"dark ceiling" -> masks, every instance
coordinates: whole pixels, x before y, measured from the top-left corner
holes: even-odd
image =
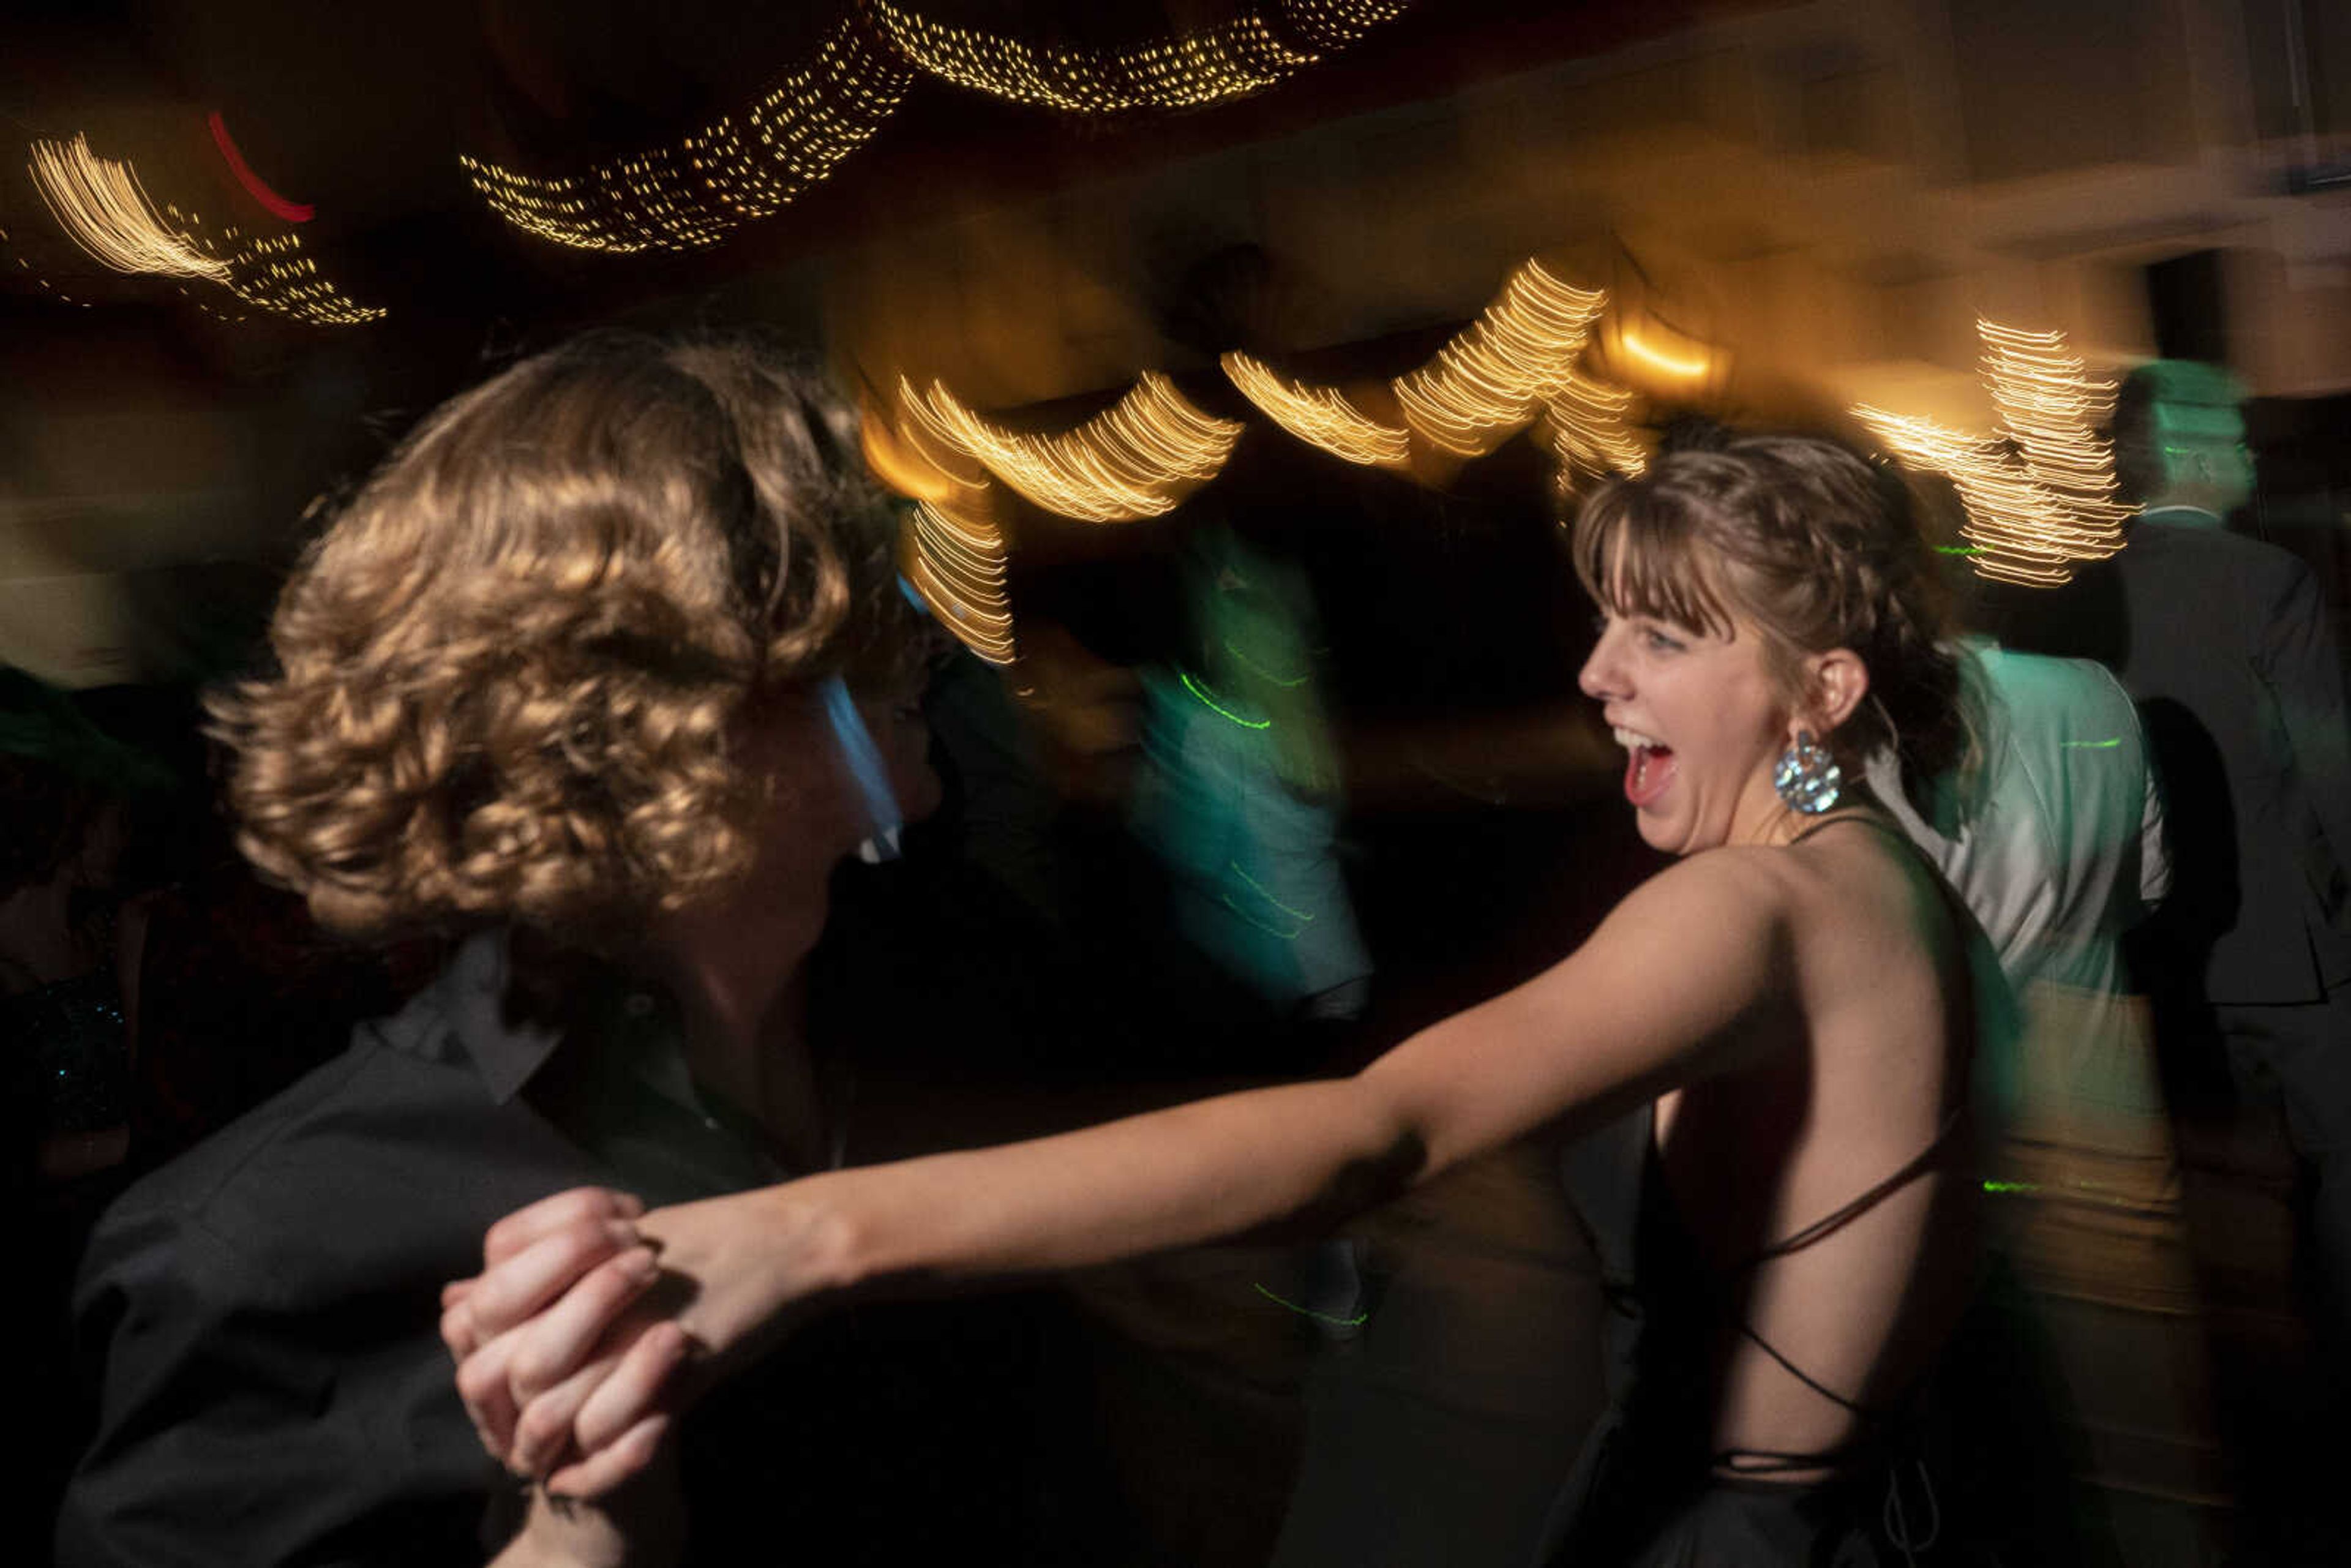
[[[496,323],[528,335],[704,289],[884,230],[1399,102],[1439,97],[1481,78],[1612,47],[1687,19],[1687,1],[1594,0],[1541,8],[1499,0],[1423,0],[1358,43],[1251,99],[1191,111],[1093,119],[1013,105],[922,75],[882,131],[794,204],[699,254],[615,256],[574,251],[517,233],[486,211],[456,162],[466,152],[549,176],[664,142],[747,104],[810,54],[856,0],[778,5],[731,0],[407,0],[296,5],[256,0],[16,0],[0,34],[0,138],[17,143],[0,166],[0,319],[18,336],[79,332],[107,316],[205,338],[183,285],[107,273],[64,239],[24,170],[30,141],[87,133],[96,152],[133,162],[152,197],[261,228],[280,224],[234,182],[205,123],[217,110],[253,171],[280,195],[316,208],[300,235],[322,270],[354,298],[388,308],[386,321],[360,329],[298,327],[258,317],[244,329],[293,341],[327,331],[481,333]],[[924,16],[1072,47],[1118,47],[1211,25],[1243,8],[1229,0],[912,0]]]

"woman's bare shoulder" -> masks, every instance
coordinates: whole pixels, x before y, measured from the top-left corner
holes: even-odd
[[[1812,974],[1849,976],[1855,968],[1886,977],[1915,962],[1926,972],[1952,970],[1964,958],[1964,943],[1949,895],[1935,869],[1889,824],[1859,821],[1782,851],[1775,872],[1783,888],[1792,946]]]
[[[1727,846],[1695,853],[1677,861],[1634,889],[1612,911],[1585,949],[1639,948],[1652,958],[1711,959],[1742,970],[1741,957],[1767,964],[1783,952],[1801,905],[1800,890],[1776,850]]]
[[[1792,945],[1822,940],[1841,944],[1866,932],[1886,936],[1899,932],[1931,950],[1951,941],[1948,912],[1935,871],[1889,827],[1857,822],[1787,846],[1725,846],[1688,857],[1643,887],[1659,887],[1672,918],[1729,917],[1752,931],[1761,921]]]

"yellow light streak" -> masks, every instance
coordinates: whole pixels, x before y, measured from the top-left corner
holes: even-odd
[[[169,228],[151,203],[129,163],[94,155],[84,135],[77,134],[68,143],[37,140],[31,143],[29,171],[37,188],[68,237],[100,264],[117,272],[227,281],[227,264],[201,249],[188,235]]]
[[[964,405],[942,382],[935,382],[925,394],[902,378],[901,397],[920,423],[947,444],[976,458],[1001,481],[1047,511],[1089,522],[1128,521],[1168,513],[1190,490],[1219,471],[1245,427],[1240,423],[1212,418],[1187,402],[1165,377],[1147,371],[1115,404],[1070,432],[1053,435],[1019,434],[1001,430]]]
[[[1006,36],[936,22],[887,0],[872,0],[875,23],[893,47],[925,71],[968,89],[1011,101],[1084,114],[1201,107],[1258,92],[1407,9],[1411,0],[1284,0],[1273,7],[1278,24],[1259,6],[1211,28],[1116,51],[1079,50],[1029,44]]]
[[[84,251],[116,271],[193,279],[222,286],[247,306],[316,325],[353,325],[379,319],[388,313],[381,308],[359,306],[324,277],[295,233],[249,236],[235,226],[216,231],[198,217],[167,203],[157,211],[129,162],[95,156],[82,134],[67,142],[37,141],[31,145],[32,177],[61,225]]]
[[[743,223],[775,214],[864,143],[893,112],[914,78],[913,68],[873,36],[864,18],[852,10],[810,62],[737,117],[726,116],[669,147],[654,149],[595,167],[585,174],[550,179],[529,176],[465,154],[459,160],[472,183],[496,214],[530,235],[572,247],[626,254],[655,249],[691,250],[714,246]]]
[[[1627,353],[1654,368],[1681,378],[1694,379],[1705,376],[1712,368],[1711,358],[1702,354],[1696,358],[1687,358],[1672,354],[1647,342],[1628,327],[1620,335],[1619,341]]]
[[[901,535],[902,568],[942,625],[980,657],[999,666],[1013,664],[1018,653],[1007,588],[1007,555],[1001,531],[983,519],[925,501],[918,501]]]
[[[1468,327],[1442,348],[1429,364],[1391,383],[1412,432],[1445,451],[1465,457],[1482,456],[1531,421],[1538,405],[1566,380],[1606,301],[1605,290],[1576,289],[1531,258],[1515,272],[1499,297]]]
[[[2074,559],[2101,559],[2122,548],[2121,524],[2133,509],[2115,499],[2116,482],[2112,447],[2097,432],[2115,402],[2112,388],[2089,377],[2083,359],[2067,351],[2062,332],[2030,333],[1980,319],[1977,328],[1986,345],[1984,373],[2004,427],[2014,440],[2027,475],[2058,499],[2070,527],[2061,541]]]
[[[382,319],[389,313],[381,307],[360,306],[322,277],[314,259],[304,254],[300,236],[290,232],[250,237],[233,226],[215,236],[198,218],[186,219],[209,246],[226,255],[229,270],[227,287],[247,306],[318,325],[359,325]],[[176,208],[166,211],[177,218]]]
[[[725,116],[670,146],[650,149],[568,177],[532,176],[471,155],[459,156],[467,178],[496,214],[525,233],[567,246],[619,254],[707,248],[744,223],[774,215],[864,143],[893,112],[920,69],[977,91],[1083,113],[1196,107],[1256,91],[1403,12],[1412,0],[1280,0],[1270,18],[1262,7],[1204,32],[1109,53],[1058,49],[937,23],[883,0],[852,6],[814,57],[739,116]]]
[[[1915,465],[1947,475],[1968,511],[1961,533],[1976,549],[1970,563],[1980,575],[2035,586],[2053,586],[2069,580],[2075,563],[2107,557],[2122,547],[2121,523],[2134,509],[2116,500],[2112,447],[2097,433],[2112,404],[2112,390],[2088,375],[2083,360],[2066,350],[2062,332],[2032,333],[1980,319],[1978,329],[1987,348],[1981,368],[2002,427],[1995,434],[1977,434],[1866,405],[1853,412],[1892,453]]]
[[[2065,580],[2072,570],[2063,551],[2051,541],[2055,503],[2023,474],[2001,441],[1863,404],[1853,411],[1894,455],[1917,467],[1943,473],[1954,484],[1968,516],[1959,532],[1976,549],[1970,561],[1979,576],[2046,587]]]
[[[986,491],[989,483],[983,470],[971,464],[971,476],[956,473],[934,447],[922,442],[918,424],[900,431],[870,404],[862,404],[859,426],[861,447],[870,471],[889,488],[911,499],[950,505],[962,497]],[[969,464],[969,458],[956,453],[954,462]]]
[[[1636,396],[1630,390],[1598,381],[1573,369],[1545,400],[1541,431],[1561,466],[1562,488],[1572,491],[1578,476],[1639,475],[1647,466],[1648,452],[1635,433],[1630,416]]]
[[[1238,390],[1271,420],[1296,437],[1347,462],[1365,465],[1399,465],[1409,456],[1409,433],[1404,428],[1385,425],[1367,416],[1335,389],[1308,386],[1280,377],[1261,362],[1236,350],[1222,356],[1220,364]]]

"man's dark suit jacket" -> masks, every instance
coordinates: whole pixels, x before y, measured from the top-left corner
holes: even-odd
[[[2111,659],[2125,686],[2139,703],[2166,792],[2176,877],[2168,919],[2210,946],[2204,977],[2206,998],[2219,1004],[2310,1003],[2351,975],[2351,756],[2341,666],[2315,579],[2295,556],[2226,530],[2207,514],[2176,508],[2142,514],[2119,555],[2085,573],[2074,600],[2119,612],[2119,639]]]

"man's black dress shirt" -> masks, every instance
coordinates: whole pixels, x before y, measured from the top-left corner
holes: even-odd
[[[583,1183],[618,1186],[658,1205],[738,1190],[784,1175],[736,1124],[695,1095],[664,998],[618,984],[572,1011],[591,1020],[569,1037],[508,1019],[506,941],[483,935],[460,948],[444,974],[394,1017],[360,1027],[349,1051],[127,1192],[97,1227],[76,1293],[77,1343],[104,1358],[99,1432],[71,1484],[57,1536],[63,1568],[94,1564],[477,1562],[498,1543],[484,1535],[507,1485],[466,1422],[437,1331],[441,1284],[477,1271],[483,1232],[507,1211]]]

